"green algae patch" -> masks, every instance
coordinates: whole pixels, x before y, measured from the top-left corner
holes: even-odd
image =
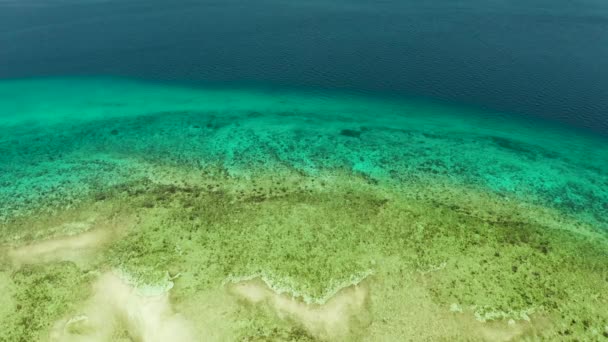
[[[50,329],[53,323],[64,315],[72,310],[89,296],[89,284],[94,276],[88,272],[84,272],[71,263],[59,263],[46,265],[28,266],[12,272],[10,276],[12,282],[8,287],[8,292],[11,296],[14,303],[12,311],[2,317],[0,336],[1,341],[25,341],[46,340]]]
[[[0,274],[0,321],[6,320],[13,312],[16,304],[9,290],[12,286],[12,281],[7,271],[2,271]]]
[[[170,290],[171,305],[188,313],[191,323],[211,331],[215,328],[204,324],[195,307],[206,307],[207,313],[227,312],[222,316],[227,322],[215,336],[230,336],[253,340],[285,337],[334,341],[342,338],[302,323],[302,317],[280,306],[272,293],[298,308],[308,305],[321,306],[330,302],[340,291],[364,279],[369,290],[368,322],[348,328],[350,340],[372,340],[406,335],[422,338],[461,338],[486,341],[491,336],[535,337],[550,339],[568,335],[590,338],[599,335],[608,318],[602,308],[608,288],[606,273],[608,237],[604,231],[554,209],[505,198],[474,187],[462,187],[442,177],[415,180],[408,183],[372,182],[366,177],[342,171],[310,176],[289,172],[266,174],[259,170],[256,177],[234,177],[212,168],[206,172],[158,170],[157,179],[120,185],[100,194],[103,200],[80,208],[84,214],[95,208],[128,208],[130,220],[120,220],[117,212],[98,210],[97,222],[113,222],[122,228],[120,238],[109,240],[85,268],[98,270],[115,269],[127,275],[129,287]],[[37,288],[29,284],[43,284],[47,292],[11,292],[12,303],[40,302],[49,309],[33,316],[39,327],[28,333],[12,315],[8,323],[17,334],[43,334],[58,320],[78,312],[69,305],[82,304],[88,293],[85,286],[80,297],[66,289],[91,283],[91,276],[71,263],[47,263],[20,266],[8,273],[13,289]],[[204,294],[255,278],[263,280],[266,294],[262,302],[236,298],[231,305],[211,301]],[[422,318],[440,317],[441,330]],[[81,217],[71,210],[64,220]],[[411,315],[413,327],[400,320]],[[60,214],[52,221],[60,224]],[[54,303],[61,298],[63,305]]]
[[[155,198],[156,208],[145,209],[145,217],[139,227],[111,246],[107,253],[113,267],[124,268],[127,273],[140,278],[142,282],[152,282],[163,279],[168,271],[173,274],[185,272],[178,266],[199,260],[200,273],[204,274],[206,267],[214,268],[223,277],[250,277],[254,275],[265,275],[274,285],[296,295],[300,294],[310,301],[320,301],[334,287],[345,281],[351,281],[355,275],[368,273],[371,265],[368,248],[360,237],[360,233],[341,234],[350,230],[357,231],[364,225],[369,225],[368,215],[376,209],[364,198],[354,195],[338,200],[339,196],[330,192],[314,194],[302,189],[289,189],[290,194],[278,189],[276,199],[270,194],[263,202],[258,199],[260,191],[257,185],[247,193],[241,190],[210,191],[203,188],[173,187],[161,186],[137,199],[145,204],[150,196]],[[342,208],[345,202],[350,206],[345,212]],[[334,255],[327,257],[327,251],[334,251]],[[160,195],[165,201],[158,201]],[[230,195],[228,191],[237,191]]]
[[[170,281],[172,297],[178,307],[201,293],[235,281],[261,277],[272,291],[309,303],[325,303],[339,289],[369,277],[374,308],[390,307],[394,294],[413,286],[421,291],[431,307],[451,322],[455,332],[460,319],[455,312],[467,315],[472,334],[483,340],[482,323],[514,321],[513,331],[548,337],[576,331],[581,336],[595,336],[607,319],[596,301],[604,299],[608,284],[603,266],[607,263],[606,233],[551,209],[506,199],[471,188],[457,187],[439,178],[406,186],[370,183],[366,178],[336,173],[312,178],[274,175],[268,178],[248,179],[204,176],[205,182],[190,178],[190,183],[164,184],[149,183],[132,184],[121,199],[138,210],[138,225],[104,251],[105,266],[125,270],[135,284],[163,286]],[[534,327],[539,318],[551,322],[541,335]],[[390,317],[392,308],[375,314]],[[576,305],[569,304],[568,298],[576,298]],[[423,329],[411,329],[424,336]],[[369,330],[375,331],[375,320]]]

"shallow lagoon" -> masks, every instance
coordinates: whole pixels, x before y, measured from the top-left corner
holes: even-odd
[[[224,340],[397,340],[491,340],[576,338],[591,341],[608,334],[608,215],[608,148],[604,138],[493,113],[413,101],[287,90],[196,88],[112,78],[2,80],[0,84],[0,205],[1,253],[0,340],[105,341]]]

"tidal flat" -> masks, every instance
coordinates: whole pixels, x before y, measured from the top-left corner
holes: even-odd
[[[604,138],[487,112],[429,103],[338,94],[323,96],[292,90],[197,88],[113,78],[54,78],[0,81],[0,341],[340,341],[443,340],[499,341],[522,340],[599,340],[608,338],[608,160],[608,142]]]

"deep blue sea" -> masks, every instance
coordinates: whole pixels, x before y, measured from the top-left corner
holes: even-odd
[[[142,0],[1,0],[0,5],[0,78],[78,75],[113,75],[184,83],[244,85],[325,89],[423,98],[558,121],[604,134],[608,134],[608,3],[601,0],[572,0],[488,1],[314,0],[310,1],[276,0],[247,1],[239,0],[178,0],[174,1]]]

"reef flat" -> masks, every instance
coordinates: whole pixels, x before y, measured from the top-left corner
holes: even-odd
[[[608,140],[553,126],[543,126],[502,115],[415,101],[257,89],[202,89],[107,78],[13,80],[0,82],[0,295],[0,341],[104,341],[218,340],[308,340],[337,341],[436,340],[601,339],[608,335],[608,227]]]

